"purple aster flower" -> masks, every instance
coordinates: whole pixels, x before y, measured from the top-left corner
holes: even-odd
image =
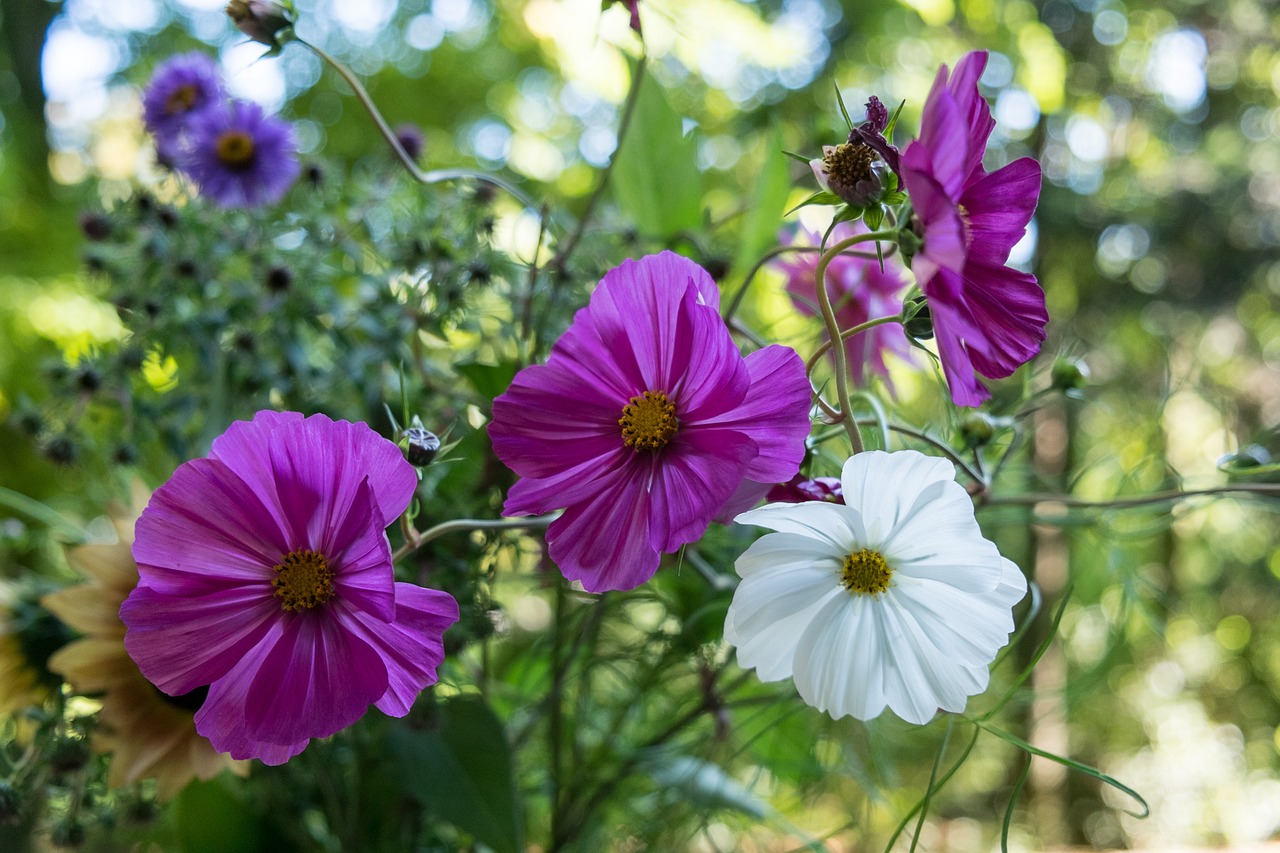
[[[384,531],[406,508],[416,488],[417,477],[396,446],[363,425],[294,413],[259,412],[251,422],[236,422],[214,442],[209,457],[185,462],[154,495],[137,524],[133,550],[141,580],[121,608],[127,650],[147,678],[168,695],[180,695],[207,685],[209,694],[195,718],[196,729],[220,751],[277,765],[300,752],[311,738],[324,738],[357,721],[372,703],[391,716],[405,716],[418,693],[436,680],[436,669],[443,657],[442,633],[458,619],[458,606],[449,594],[394,581],[390,546]]]
[[[974,374],[1003,379],[1038,353],[1048,319],[1044,295],[1033,276],[1005,266],[1011,250],[1024,233],[1037,204],[1041,177],[1040,165],[1031,158],[1022,158],[990,174],[981,167],[987,141],[995,123],[976,86],[987,61],[986,52],[971,52],[962,59],[949,79],[946,65],[941,68],[923,109],[921,137],[908,146],[902,157],[902,175],[919,224],[918,230],[923,242],[912,263],[913,271],[928,300],[942,365],[955,403],[974,407],[991,396]]]
[[[843,330],[875,318],[894,315],[902,312],[902,293],[907,285],[904,269],[891,257],[885,259],[883,271],[878,260],[840,254],[827,267],[827,283],[838,322]],[[892,391],[884,354],[891,352],[908,361],[912,360],[911,347],[900,324],[889,323],[847,338],[845,343],[852,380],[855,384],[863,385],[869,372],[883,376]],[[795,253],[774,265],[788,276],[787,289],[798,309],[804,314],[815,315],[815,276],[818,259],[817,253]],[[855,225],[846,222],[836,225],[827,241],[830,246],[868,230],[860,220]],[[802,228],[793,237],[783,236],[792,245],[821,245],[821,235]]]
[[[291,125],[279,119],[266,116],[258,105],[249,102],[233,101],[195,116],[189,126],[190,144],[180,153],[179,166],[199,185],[201,192],[221,207],[255,207],[279,201],[300,173],[296,142]]]
[[[709,274],[695,263],[668,251],[636,261],[627,261],[607,274],[552,351],[547,364],[524,368],[494,404],[489,433],[498,457],[521,477],[508,494],[503,514],[518,516],[566,508],[546,532],[551,556],[567,578],[580,580],[588,591],[634,588],[654,575],[662,555],[698,538],[743,482],[784,482],[797,472],[809,430],[810,390],[801,358],[788,347],[773,345],[743,357],[718,313],[719,293]]]
[[[189,124],[195,116],[218,105],[225,95],[216,63],[204,53],[192,52],[174,56],[159,65],[153,75],[144,93],[143,102],[145,127],[156,139],[157,151],[162,161],[172,164],[183,146]]]

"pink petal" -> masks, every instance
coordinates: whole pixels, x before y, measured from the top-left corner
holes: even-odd
[[[758,448],[758,455],[752,459],[743,477],[759,482],[784,482],[796,473],[805,454],[805,441],[810,431],[809,411],[811,399],[811,390],[801,357],[787,346],[771,345],[748,355],[745,361],[751,384],[744,401],[732,411],[706,422],[701,426],[730,427],[748,436]]]
[[[126,627],[125,648],[148,680],[170,695],[180,695],[219,679],[267,635],[279,620],[282,612],[268,581],[259,585],[245,585],[208,592],[168,595],[144,585],[136,587],[121,606],[120,617]]]
[[[948,88],[955,100],[966,126],[970,143],[969,155],[964,168],[965,176],[982,173],[981,161],[990,135],[995,126],[988,104],[979,92],[978,83],[988,60],[987,51],[974,51],[965,55],[957,65],[950,80]]]
[[[970,228],[970,257],[980,257],[990,263],[1003,264],[1008,258],[1009,252],[1022,237],[1037,205],[1041,183],[1041,170],[1039,164],[1031,158],[1021,158],[987,175],[966,188],[961,200],[967,211]]]
[[[392,619],[395,611],[394,594],[394,571],[389,541],[381,525],[378,508],[368,482],[364,481],[356,492],[341,525],[329,534],[322,549],[335,573],[334,584],[336,597],[346,604],[367,611],[385,620]]]
[[[546,537],[551,556],[566,578],[581,581],[587,590],[593,592],[631,589],[647,581],[657,570],[661,554],[649,544],[648,517],[648,502],[643,483],[633,478],[621,478],[600,493],[594,501],[576,504],[567,508],[564,514],[549,526]]]
[[[908,147],[921,147],[928,153],[929,173],[944,190],[948,198],[954,199],[958,197],[968,173],[967,169],[974,143],[970,138],[964,115],[954,97],[946,87],[946,66],[941,66],[922,112],[920,138]],[[982,146],[978,146],[978,156],[981,157]]]
[[[388,689],[375,704],[384,713],[397,717],[405,716],[419,693],[437,680],[436,671],[444,656],[442,635],[459,618],[458,603],[447,593],[398,582],[395,589],[396,613],[394,623],[384,623],[357,612],[352,612],[346,622],[348,628],[377,650],[388,671]]]
[[[246,720],[247,698],[251,681],[258,669],[258,658],[247,656],[222,678],[210,685],[208,695],[194,718],[197,733],[209,740],[215,751],[227,753],[237,760],[258,759],[269,765],[280,765],[299,753],[308,745],[310,738],[306,736],[287,744],[271,744],[250,736]],[[279,636],[282,627],[276,625],[275,638]]]
[[[245,698],[247,735],[253,739],[281,745],[292,744],[307,738],[327,737],[357,721],[388,688],[387,668],[376,650],[348,629],[326,609],[286,616],[281,634],[271,642],[262,644],[250,658],[256,665]]]
[[[184,594],[198,594],[222,587],[256,581],[269,582],[271,569],[290,548],[288,536],[273,520],[273,516],[248,486],[220,461],[199,458],[180,465],[168,482],[157,490],[137,523],[133,551],[143,582],[162,593],[178,589]]]
[[[657,552],[668,553],[700,537],[743,479],[748,465],[758,452],[756,443],[744,432],[734,429],[697,428],[677,434],[676,441],[653,463],[650,475],[645,483],[649,509],[648,541]]]

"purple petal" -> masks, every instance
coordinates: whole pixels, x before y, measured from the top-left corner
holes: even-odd
[[[459,619],[458,603],[447,593],[398,582],[395,586],[396,610],[394,622],[389,623],[378,621],[358,612],[351,612],[345,622],[347,628],[377,650],[388,671],[388,689],[375,704],[383,712],[396,717],[404,716],[423,689],[437,681],[436,671],[444,656],[443,633]]]
[[[245,719],[248,737],[274,744],[292,744],[306,738],[327,737],[357,721],[388,689],[387,669],[379,653],[326,611],[312,611],[285,618],[281,634],[249,656],[256,664],[245,699]]]
[[[731,412],[705,422],[702,426],[730,427],[748,435],[758,448],[758,454],[745,471],[745,477],[758,482],[784,482],[797,472],[805,452],[805,441],[810,431],[809,410],[811,402],[811,391],[802,359],[790,347],[772,345],[748,355],[745,361],[751,384],[745,399]]]
[[[592,592],[631,589],[647,581],[657,571],[661,555],[649,544],[648,517],[648,500],[643,483],[634,478],[621,477],[615,480],[592,501],[569,506],[563,515],[549,526],[546,537],[551,556],[566,578],[581,581],[585,589]]]
[[[126,627],[125,648],[148,680],[170,695],[180,695],[221,678],[272,630],[282,613],[269,584],[265,580],[261,588],[244,586],[207,593],[165,595],[143,584],[135,588],[121,606],[120,617]]]
[[[271,744],[250,736],[246,720],[250,684],[258,669],[258,659],[252,656],[244,658],[227,674],[211,685],[206,699],[194,718],[197,733],[208,739],[215,750],[226,753],[239,760],[258,759],[271,766],[283,764],[306,747],[311,738],[302,737],[288,744]],[[277,625],[277,638],[280,632]]]
[[[322,550],[335,572],[334,587],[337,598],[347,605],[368,612],[383,620],[391,620],[395,612],[394,587],[394,570],[390,545],[379,519],[372,491],[366,479],[358,490],[340,526],[331,532]]]
[[[988,53],[984,51],[974,51],[965,55],[956,66],[948,87],[955,100],[966,128],[970,146],[964,170],[966,177],[982,173],[981,161],[990,135],[995,126],[988,104],[979,92],[978,83],[988,61]]]
[[[649,545],[658,552],[669,553],[700,537],[743,479],[749,463],[757,454],[757,445],[743,430],[699,428],[678,433],[676,440],[654,461],[646,486],[649,510]]]
[[[367,476],[378,510],[377,524],[384,529],[406,509],[417,486],[416,474],[397,447],[364,424],[332,420],[320,414],[304,419],[296,413],[258,412],[251,422],[237,421],[213,443],[211,457],[219,459],[255,488],[265,504],[281,507],[295,532],[306,530],[307,546],[318,547],[326,534],[344,517],[363,481]]]
[[[976,378],[969,351],[964,344],[964,333],[972,330],[962,312],[943,301],[929,300],[934,323],[935,337],[943,370],[955,405],[976,407],[991,397],[990,393]]]
[[[927,170],[927,153],[919,143],[913,142],[903,156],[902,175],[916,213],[924,225],[923,246],[912,262],[912,269],[922,287],[942,269],[960,272],[963,268],[966,252],[964,224],[954,201]]]
[[[135,541],[132,549],[143,582],[159,592],[193,596],[232,586],[269,582],[272,568],[291,548],[287,533],[280,527],[276,513],[222,462],[210,459],[196,459],[180,465],[168,482],[157,489],[136,525]]]
[[[909,152],[912,147],[922,148],[927,154],[929,166],[927,170],[943,189],[948,198],[954,199],[958,197],[968,174],[967,167],[974,143],[969,136],[963,115],[954,97],[946,88],[946,66],[942,66],[923,109],[920,138],[907,147]],[[979,147],[979,159],[983,150]]]
[[[523,477],[509,489],[503,511],[503,515],[514,516],[544,513],[580,502],[594,500],[601,489],[616,481],[619,477],[639,477],[644,466],[643,458],[627,446],[620,446],[605,456],[591,460],[544,478]]]
[[[1005,263],[1012,248],[1021,239],[1037,205],[1041,184],[1041,170],[1038,162],[1030,158],[1022,158],[986,175],[966,188],[959,202],[967,209],[970,228],[970,257],[977,256],[997,265]]]
[[[970,346],[973,366],[983,375],[992,378],[1005,378],[1037,354],[1044,339],[1048,317],[1044,293],[1033,276],[1010,268],[971,261],[966,268],[966,301],[972,324],[982,329],[986,340],[981,346]]]

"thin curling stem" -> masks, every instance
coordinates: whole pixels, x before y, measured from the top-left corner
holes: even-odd
[[[885,231],[856,235],[839,242],[821,254],[815,272],[815,291],[830,341],[841,340],[841,332],[826,286],[826,271],[833,259],[849,247],[865,242],[880,241],[893,242],[894,232]],[[835,347],[835,374],[838,405],[844,416],[843,422],[850,439],[853,455],[864,450],[858,425],[852,415],[848,381],[849,369],[847,353],[844,346]]]
[[[433,539],[454,532],[482,530],[503,530],[544,528],[561,515],[559,511],[540,516],[504,519],[456,519],[436,525],[419,534],[406,530],[407,541],[392,555],[393,562],[397,561]]]
[[[842,341],[852,336],[868,330],[877,326],[892,322],[902,322],[901,314],[872,319],[842,331],[840,337]],[[806,363],[806,373],[811,374],[818,361],[832,347],[832,342],[828,339],[821,344],[810,357]]]
[[[490,184],[505,191],[527,208],[536,212],[539,208],[527,195],[510,183],[494,175],[474,170],[454,168],[423,171],[405,150],[357,77],[342,63],[319,47],[300,38],[293,39],[309,49],[336,71],[345,80],[374,122],[378,130],[408,173],[418,182],[427,185],[461,179],[471,179]]]

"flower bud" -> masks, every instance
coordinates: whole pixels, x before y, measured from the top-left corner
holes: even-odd
[[[995,426],[991,417],[984,413],[975,411],[968,414],[962,421],[960,425],[961,438],[966,448],[972,449],[986,445],[994,435]]]
[[[22,800],[21,795],[13,785],[6,781],[0,780],[0,825],[16,825],[21,822],[22,814]]]
[[[1080,389],[1088,383],[1089,377],[1089,370],[1086,363],[1081,360],[1063,357],[1055,360],[1051,370],[1051,380],[1053,388],[1060,391],[1068,391]]]
[[[268,0],[230,0],[225,11],[237,28],[251,39],[273,48],[280,47],[291,33],[292,23],[284,7]]]
[[[87,745],[82,738],[62,738],[55,743],[49,757],[49,763],[52,770],[56,773],[67,773],[79,770],[87,764],[91,755]]]
[[[430,464],[440,449],[441,443],[439,438],[431,432],[420,426],[414,426],[402,431],[401,436],[407,461],[416,466],[421,467]]]
[[[922,294],[918,294],[904,302],[903,314],[904,320],[903,325],[905,333],[911,338],[918,341],[932,339],[934,334],[930,309],[926,297]]]

